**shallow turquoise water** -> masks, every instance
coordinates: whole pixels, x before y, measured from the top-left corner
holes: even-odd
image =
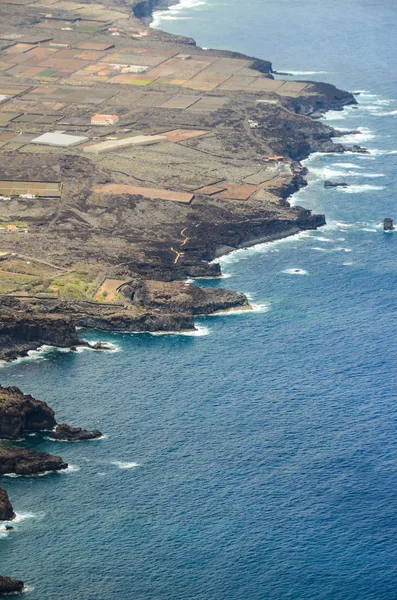
[[[386,215],[396,218],[396,153],[397,116],[397,100],[395,56],[396,10],[388,0],[336,0],[328,6],[309,0],[284,2],[250,0],[246,3],[213,1],[181,10],[175,16],[193,18],[161,21],[161,27],[195,37],[204,46],[228,47],[274,60],[275,69],[328,72],[317,76],[349,89],[362,89],[359,111],[349,109],[329,123],[347,128],[366,127],[360,139],[376,152],[370,156],[315,156],[307,162],[313,182],[293,200],[327,216],[328,225],[316,232],[238,252],[222,260],[227,279],[206,285],[224,285],[249,293],[259,312],[198,320],[203,336],[110,335],[91,331],[83,332],[88,339],[107,339],[121,350],[110,354],[87,351],[77,354],[54,351],[0,369],[1,383],[17,385],[52,404],[60,421],[100,428],[108,438],[83,444],[56,443],[37,437],[28,438],[28,445],[59,454],[77,468],[69,473],[33,478],[2,478],[18,512],[26,517],[12,534],[0,539],[0,571],[23,578],[32,588],[30,600],[102,599],[141,600],[395,600],[397,579],[397,398],[395,376],[397,234],[385,235],[377,225]],[[322,178],[350,171],[351,192],[323,189]]]

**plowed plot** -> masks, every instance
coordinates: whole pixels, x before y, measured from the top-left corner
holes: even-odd
[[[162,108],[175,109],[185,109],[192,105],[196,102],[201,99],[201,96],[179,95],[175,96],[161,105]]]
[[[192,130],[179,129],[160,134],[167,137],[168,141],[176,143],[182,141],[195,137],[202,136],[209,132],[206,130]]]
[[[126,280],[106,279],[102,284],[95,295],[94,300],[103,302],[107,302],[111,303],[117,300],[117,290],[122,284],[126,283]]]
[[[198,190],[197,193],[202,194],[220,197],[218,198],[241,200],[246,200],[254,193],[258,190],[258,185],[246,184],[239,185],[235,183],[227,182],[220,182],[219,184],[204,187]]]
[[[118,184],[105,184],[103,185],[94,185],[93,190],[97,193],[119,195],[125,194],[137,196],[142,196],[146,198],[171,201],[189,204],[195,196],[192,194],[162,189],[139,187],[130,185]]]
[[[228,199],[242,200],[246,200],[253,194],[258,190],[258,186],[253,185],[249,184],[238,185],[234,184],[228,184],[228,188],[224,191],[217,194],[218,197]]]

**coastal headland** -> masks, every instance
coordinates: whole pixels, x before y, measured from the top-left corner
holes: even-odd
[[[306,183],[305,170],[299,161],[315,151],[344,152],[344,146],[334,142],[336,131],[316,119],[329,109],[337,110],[356,102],[352,94],[323,83],[274,79],[271,63],[228,51],[202,50],[189,38],[170,35],[146,25],[154,8],[168,5],[150,0],[131,4],[121,0],[102,3],[53,0],[6,0],[0,4],[0,50],[2,61],[0,76],[0,211],[0,359],[10,360],[44,344],[68,346],[79,344],[75,326],[122,331],[177,331],[194,329],[194,316],[249,306],[245,296],[231,291],[202,289],[183,282],[186,278],[221,276],[220,267],[212,259],[237,248],[284,237],[325,224],[325,217],[288,203],[288,197]]]

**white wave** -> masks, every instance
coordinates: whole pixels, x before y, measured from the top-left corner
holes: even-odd
[[[315,75],[320,74],[326,74],[329,72],[325,71],[298,71],[287,69],[285,69],[285,75],[298,76]]]
[[[160,17],[162,18],[158,18],[158,21],[171,21],[188,20],[192,20],[192,17],[176,15],[164,15]],[[153,28],[153,23],[152,26]]]
[[[345,223],[345,222],[329,220],[326,227],[330,231],[339,231],[343,233],[345,233],[348,229],[356,227],[356,225],[351,223]],[[344,238],[338,238],[334,240],[336,241],[345,241]]]
[[[384,186],[380,186],[368,185],[365,184],[361,185],[350,185],[349,187],[345,188],[340,188],[342,187],[337,188],[339,192],[351,194],[361,193],[384,190],[385,188]]]
[[[378,115],[381,116],[397,116],[397,110],[392,110],[394,111],[384,112],[379,112]]]
[[[208,327],[200,325],[195,325],[195,330],[193,331],[179,332],[179,335],[194,337],[197,337],[206,336],[210,334],[210,330]]]
[[[231,277],[231,274],[222,274],[218,276],[202,276],[191,278],[186,279],[185,282],[186,283],[192,284],[196,281],[205,280],[217,280],[226,279]]]
[[[22,592],[25,593],[29,593],[35,590],[35,587],[33,586],[25,585],[23,588]]]
[[[238,262],[242,260],[245,260],[254,255],[271,252],[277,252],[278,250],[277,246],[292,242],[300,241],[310,236],[310,232],[303,231],[281,239],[266,242],[262,242],[249,247],[237,249],[227,254],[217,258],[212,261],[214,263],[219,263],[224,267]]]
[[[100,340],[85,340],[83,337],[83,341],[84,341],[90,344],[90,346],[78,346],[76,352],[81,353],[87,350],[96,351],[96,352],[101,351],[111,352],[112,353],[121,351],[121,348],[117,345],[111,342],[104,342]],[[98,349],[93,347],[91,347],[96,344],[102,344],[103,347]],[[70,352],[70,349],[60,349],[65,351]]]
[[[376,229],[368,228],[364,227],[363,229],[362,227],[362,231],[371,232],[378,233],[378,230]]]
[[[334,239],[321,236],[314,235],[313,237],[314,237],[316,241],[326,242],[329,243],[333,243],[334,241]]]
[[[354,144],[358,144],[369,141],[375,138],[374,134],[369,128],[365,127],[360,127],[357,129],[358,133],[348,134],[337,138],[337,142],[338,141],[342,143]]]
[[[333,163],[332,166],[333,166],[345,169],[364,169],[364,167],[357,165],[356,164],[347,162],[348,163]]]
[[[346,114],[343,114],[343,111],[328,111],[322,118],[322,120],[329,121],[345,120],[346,118]]]
[[[45,516],[45,513],[39,513],[37,514],[29,512],[24,513],[20,513],[16,512],[16,516],[12,521],[8,522],[13,525],[24,521],[28,519],[37,518],[41,518]]]
[[[318,177],[322,179],[329,179],[341,177],[352,177],[375,178],[383,177],[386,175],[382,173],[377,173],[359,172],[350,170],[340,171],[333,169],[329,167],[323,167],[321,168],[312,168],[311,171],[313,173]],[[358,167],[359,169],[364,167]]]
[[[139,463],[134,462],[114,461],[110,464],[112,464],[120,469],[126,470],[135,468],[141,466]]]
[[[388,150],[374,149],[370,149],[369,151],[372,156],[383,155],[397,155],[397,150]]]
[[[14,529],[17,528],[16,526],[26,520],[36,518],[43,518],[45,515],[45,513],[39,513],[37,514],[29,512],[21,513],[16,512],[15,514],[16,516],[10,521],[5,521],[0,524],[0,538],[6,537],[11,534]],[[12,527],[13,529],[7,531],[7,527]]]
[[[169,331],[147,332],[139,332],[132,334],[134,335],[143,333],[147,333],[153,336],[174,335],[178,335],[192,337],[197,337],[206,336],[210,334],[210,329],[204,326],[195,324],[195,329],[186,331]]]
[[[43,438],[50,442],[59,443],[69,443],[67,444],[80,442],[80,440],[69,440],[62,439],[62,440],[52,438],[48,436],[46,436]],[[107,434],[102,434],[101,436],[94,438],[85,440],[81,440],[82,441],[87,442],[91,442],[105,439],[109,439]],[[79,470],[79,468],[75,469],[73,470]]]
[[[76,465],[73,465],[69,464],[67,468],[60,471],[58,472],[64,474],[68,474],[80,471],[80,467]]]
[[[19,357],[14,360],[8,362],[6,361],[0,361],[0,367],[5,367],[9,365],[15,365],[20,364],[26,362],[41,360],[47,360],[47,356],[50,350],[54,349],[47,346],[43,346],[36,350],[32,350],[28,351],[27,356]]]
[[[282,273],[292,275],[307,275],[308,273],[306,270],[298,268],[289,268],[291,269],[286,269],[282,271]]]
[[[350,261],[348,262],[341,263],[344,265],[342,266],[350,266],[354,265],[354,263]]]
[[[326,248],[320,247],[311,247],[310,249],[315,251],[324,252],[326,253],[331,251],[330,250]]]
[[[368,90],[363,90],[361,91],[355,92],[353,93],[359,94],[361,98],[377,98],[378,96],[367,91]]]
[[[165,10],[156,11],[153,16],[153,20],[150,26],[157,29],[163,20],[171,20],[188,19],[192,18],[188,16],[184,16],[180,15],[181,11],[186,9],[197,8],[206,4],[206,2],[202,0],[180,0],[179,3],[172,6]]]
[[[261,313],[268,312],[271,310],[271,303],[269,302],[251,302],[252,310],[252,312],[257,312]]]

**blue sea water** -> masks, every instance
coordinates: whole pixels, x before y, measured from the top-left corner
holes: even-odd
[[[39,437],[27,437],[28,446],[60,454],[76,468],[67,473],[33,478],[1,478],[22,518],[8,536],[0,532],[0,572],[23,578],[30,587],[30,600],[366,600],[395,600],[397,596],[397,422],[396,351],[397,233],[386,235],[378,224],[388,215],[397,219],[397,78],[395,58],[397,49],[397,9],[391,0],[334,0],[326,3],[315,0],[208,0],[162,13],[155,24],[170,31],[193,36],[202,46],[233,49],[272,60],[276,69],[318,73],[304,77],[326,80],[350,90],[362,90],[359,109],[327,116],[334,127],[363,128],[357,140],[372,149],[372,155],[313,156],[306,162],[311,172],[311,185],[297,194],[292,201],[326,214],[328,225],[315,232],[237,252],[221,260],[227,279],[205,283],[214,286],[224,285],[250,294],[257,312],[199,319],[200,335],[112,335],[91,331],[83,332],[86,338],[112,341],[120,351],[112,353],[52,351],[0,368],[0,383],[19,386],[54,406],[59,420],[102,429],[107,438],[79,445],[51,442]],[[323,178],[342,178],[344,173],[352,188],[324,190]]]

